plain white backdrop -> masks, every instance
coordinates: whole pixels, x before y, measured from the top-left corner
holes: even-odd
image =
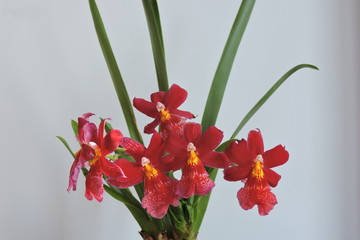
[[[321,71],[305,69],[294,74],[249,122],[238,137],[246,137],[248,131],[255,128],[262,129],[266,150],[283,143],[291,154],[288,164],[274,169],[283,176],[278,186],[273,190],[279,202],[269,216],[260,217],[255,209],[246,212],[237,205],[236,192],[243,184],[226,182],[219,176],[198,239],[272,239],[313,240],[360,239],[359,141],[359,71],[360,55],[359,2],[355,0],[338,1],[334,0],[274,0],[270,1],[257,1],[237,55],[217,124],[228,138],[244,115],[278,78],[295,65],[305,63],[316,64]],[[102,203],[86,200],[84,196],[84,176],[79,177],[79,189],[67,194],[68,174],[73,159],[55,136],[60,135],[67,139],[73,148],[77,147],[70,125],[70,119],[74,119],[86,112],[93,112],[102,117],[111,117],[113,126],[127,134],[126,128],[113,86],[95,34],[87,1],[0,0],[0,60],[1,158],[0,239],[9,240],[33,239],[40,240],[88,240],[140,239],[138,226],[124,206],[107,195]],[[218,1],[214,0],[159,0],[170,83],[176,83],[188,90],[189,97],[181,109],[191,111],[201,119],[208,90],[229,31],[241,1],[237,0]],[[156,77],[145,18],[140,0],[99,0],[98,4],[130,96],[146,98],[157,90]],[[151,120],[137,113],[140,128]]]

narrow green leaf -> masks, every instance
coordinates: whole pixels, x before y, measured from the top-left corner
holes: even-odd
[[[143,6],[146,16],[152,46],[153,54],[156,70],[158,81],[158,86],[160,91],[167,91],[169,87],[168,85],[168,81],[166,65],[164,45],[163,41],[161,25],[159,12],[157,2],[157,0],[142,0]]]
[[[215,125],[218,115],[227,83],[236,54],[244,32],[245,30],[255,3],[255,0],[243,0],[240,7],[234,22],[230,33],[225,46],[220,60],[213,80],[207,100],[202,120],[202,125],[204,130],[205,130],[212,125]]]
[[[122,77],[110,44],[101,16],[96,4],[95,0],[89,0],[89,3],[94,24],[100,45],[113,81],[114,86],[126,121],[131,138],[132,138],[142,143],[142,138],[136,124],[136,120],[134,114],[131,102]]]
[[[74,158],[75,158],[75,155],[71,149],[69,145],[65,139],[59,136],[56,136],[65,146]]]
[[[223,98],[225,90],[236,54],[247,25],[255,3],[255,0],[243,0],[241,4],[228,38],[216,71],[212,83],[208,96],[201,124],[204,130],[213,125],[215,125]],[[198,232],[205,214],[210,196],[210,194],[203,196],[194,196],[194,213],[193,220],[194,224],[191,232],[197,233]],[[215,180],[217,172],[217,169],[208,169],[208,171],[210,178]]]
[[[258,110],[270,97],[291,75],[300,69],[305,68],[309,68],[317,70],[319,69],[315,66],[308,64],[301,64],[296,66],[291,69],[280,78],[265,94],[253,107],[245,116],[240,123],[232,135],[231,138],[235,138],[240,131]]]
[[[73,131],[76,137],[78,134],[78,122],[74,121],[76,120],[71,120],[71,124]]]

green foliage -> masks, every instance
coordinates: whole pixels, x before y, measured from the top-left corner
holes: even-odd
[[[137,141],[142,142],[142,138],[138,129],[131,102],[124,82],[119,69],[108,38],[100,13],[96,4],[95,0],[89,0],[89,3],[94,24],[95,28],[101,48],[107,64],[109,71],[111,75],[116,92],[126,121],[130,136]]]
[[[232,67],[238,48],[247,25],[255,3],[255,0],[243,0],[240,7],[234,22],[225,46],[220,60],[214,77],[212,83],[206,104],[202,120],[202,125],[204,130],[213,125],[215,125],[222,101],[226,87]]]
[[[301,64],[296,66],[291,69],[280,78],[265,94],[253,107],[245,116],[236,129],[232,135],[231,138],[235,138],[240,131],[245,125],[259,109],[270,97],[291,75],[300,69],[305,68],[309,68],[317,70],[319,69],[315,66],[307,64]]]
[[[142,0],[143,5],[148,25],[152,46],[153,54],[155,65],[158,81],[158,86],[160,91],[166,91],[169,89],[165,57],[165,52],[162,33],[160,18],[157,2],[157,0]]]

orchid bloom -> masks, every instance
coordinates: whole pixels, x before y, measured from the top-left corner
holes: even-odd
[[[220,143],[223,138],[223,132],[213,126],[209,127],[203,134],[202,131],[201,125],[197,123],[186,123],[184,126],[183,137],[176,134],[169,135],[166,150],[175,156],[174,162],[178,163],[176,169],[182,168],[182,176],[177,189],[177,193],[180,197],[187,198],[191,197],[193,195],[205,195],[209,193],[215,185],[215,184],[210,178],[204,167],[205,166],[220,168],[224,168],[229,166],[229,163],[224,153],[216,152],[214,150]]]
[[[122,168],[127,178],[120,177],[110,178],[106,181],[112,185],[121,188],[126,188],[144,182],[144,196],[142,200],[142,207],[145,208],[150,215],[155,218],[160,218],[164,217],[168,210],[169,205],[178,206],[179,204],[178,196],[176,193],[177,180],[169,177],[160,170],[160,161],[164,152],[162,145],[162,139],[159,133],[155,132],[150,141],[148,148],[145,147],[140,143],[129,138],[123,138],[122,146],[127,150],[125,152],[132,156],[135,162],[131,162],[125,159],[120,159],[116,161],[117,165]]]
[[[173,84],[167,92],[162,91],[151,94],[151,102],[140,98],[134,98],[133,103],[134,107],[141,112],[150,117],[155,119],[152,122],[145,126],[144,132],[148,134],[154,133],[156,127],[160,124],[161,134],[167,136],[169,131],[182,131],[181,124],[187,119],[191,119],[196,117],[192,113],[185,111],[179,110],[178,107],[186,100],[187,96],[187,91],[175,84]]]
[[[102,179],[103,175],[110,177],[120,176],[125,177],[121,168],[113,162],[110,162],[105,156],[109,154],[115,151],[115,150],[121,143],[123,136],[119,130],[112,129],[104,137],[103,135],[105,126],[105,122],[107,119],[102,120],[98,130],[95,124],[88,121],[88,118],[94,114],[88,113],[78,119],[78,134],[77,138],[81,145],[81,149],[77,152],[76,157],[70,171],[70,174],[68,192],[72,189],[76,191],[76,182],[81,168],[91,166],[86,177],[86,188],[85,195],[88,200],[92,200],[94,196],[100,203],[102,201],[104,192]]]
[[[86,113],[81,117],[78,118],[78,134],[76,137],[81,146],[80,150],[75,154],[75,159],[71,167],[70,172],[69,183],[67,191],[73,190],[74,192],[76,189],[77,181],[81,168],[88,167],[88,161],[92,159],[93,155],[93,149],[87,144],[90,142],[95,140],[97,131],[97,128],[95,124],[88,121],[88,118],[94,114],[90,113]]]
[[[231,143],[225,152],[231,162],[237,165],[224,170],[224,178],[229,181],[234,181],[245,180],[245,186],[238,191],[237,196],[240,206],[246,210],[253,208],[255,204],[258,205],[258,210],[260,215],[268,215],[271,210],[273,209],[274,205],[278,203],[275,195],[271,191],[271,187],[276,187],[281,177],[281,176],[272,170],[270,169],[288,162],[289,154],[281,144],[269,150],[264,152],[264,148],[262,136],[260,130],[254,130],[249,132],[247,141],[243,139],[239,141]]]

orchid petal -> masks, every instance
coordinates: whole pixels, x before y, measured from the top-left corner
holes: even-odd
[[[106,120],[111,120],[110,118],[106,118],[102,120],[99,125],[98,134],[98,141],[95,142],[100,146],[103,146],[104,142],[104,138],[103,135],[104,137],[105,124]]]
[[[258,155],[262,154],[264,151],[264,146],[262,136],[260,130],[253,130],[249,132],[248,137],[248,143],[249,151],[253,154],[253,158],[254,158]]]
[[[240,189],[237,194],[240,206],[245,210],[247,210],[253,208],[255,204],[258,205],[258,211],[260,215],[265,216],[263,215],[268,215],[269,213],[278,202],[277,203],[276,197],[270,190],[270,188],[261,189],[251,188],[246,188],[246,187]]]
[[[162,145],[162,139],[159,133],[155,132],[153,134],[148,147],[146,151],[145,157],[149,158],[152,162],[154,162],[159,161],[159,160],[162,155],[164,151],[164,147]]]
[[[188,154],[186,150],[187,142],[177,134],[170,134],[170,135],[167,139],[165,145],[165,150],[169,152],[178,157],[184,158],[188,158],[187,157]]]
[[[114,129],[112,129],[105,135],[104,140],[104,146],[100,147],[102,148],[101,151],[103,155],[106,155],[111,153],[115,151],[121,143],[123,138],[123,137],[122,133],[118,130]]]
[[[166,95],[165,100],[165,105],[169,110],[176,109],[186,100],[187,96],[187,91],[175,84],[173,84],[170,88]]]
[[[232,167],[224,169],[224,179],[228,181],[237,181],[242,180],[247,178],[250,173],[251,169],[251,167],[234,166],[235,167]]]
[[[133,105],[137,110],[146,115],[152,118],[153,118],[157,117],[159,113],[158,112],[156,108],[156,104],[153,103],[140,98],[134,98],[133,101]]]
[[[192,142],[193,143],[197,142],[199,138],[201,135],[202,129],[201,124],[191,122],[184,124],[184,137],[187,142],[188,143]]]
[[[122,146],[126,149],[126,153],[127,153],[131,156],[138,162],[140,162],[142,157],[145,156],[146,148],[140,143],[130,138],[124,137],[122,142]]]
[[[101,157],[99,161],[101,161],[101,165],[102,171],[103,172],[105,176],[110,177],[118,177],[125,176],[125,175],[122,169],[117,165],[113,162],[111,162],[104,157]]]
[[[95,124],[87,121],[85,123],[83,119],[82,121],[80,117],[79,119],[78,130],[78,134],[77,139],[80,143],[85,144],[92,141],[96,141],[97,137],[97,128]]]
[[[111,177],[107,179],[107,182],[112,185],[116,187],[123,188],[131,187],[140,183],[143,182],[144,178],[144,173],[143,168],[140,164],[128,161],[129,160],[123,159],[118,159],[115,163],[118,167],[122,169],[125,175],[124,177]]]
[[[276,187],[278,183],[281,178],[281,176],[277,173],[274,171],[270,169],[265,168],[264,171],[264,172],[266,176],[266,178],[268,182],[271,187]]]
[[[276,167],[282,165],[287,162],[289,158],[289,154],[282,145],[279,145],[263,153],[262,156],[264,160],[264,164],[267,168],[271,168]]]
[[[144,133],[149,134],[151,134],[155,132],[155,128],[159,125],[160,121],[158,118],[155,118],[155,120],[145,126],[144,131]]]
[[[270,211],[274,208],[274,206],[278,203],[275,195],[268,189],[269,190],[264,190],[259,193],[257,197],[258,199],[258,204],[257,202],[258,207],[258,211],[261,216],[263,216],[268,215]],[[258,191],[260,191],[259,189]]]
[[[168,210],[169,205],[178,206],[179,204],[178,196],[175,192],[177,181],[176,179],[172,179],[164,174],[159,171],[156,177],[150,179],[145,177],[144,190],[144,197],[142,200],[142,207],[147,209],[147,211],[152,217],[157,218],[163,218],[166,214]]]
[[[199,154],[200,155],[206,154],[211,151],[215,149],[221,142],[223,138],[223,132],[214,126],[210,126],[201,136],[196,146]]]
[[[216,184],[210,179],[208,174],[200,161],[196,164],[186,165],[183,169],[182,177],[178,184],[177,193],[180,197],[187,198],[191,197],[193,195],[206,195],[211,192],[212,189]]]
[[[189,119],[192,119],[196,117],[194,114],[188,111],[184,111],[176,109],[172,109],[171,112],[172,115],[175,115]]]
[[[92,167],[91,167],[86,177],[86,183],[85,181],[86,187],[85,196],[88,200],[92,200],[95,197],[96,200],[100,202],[103,200],[103,194],[104,190],[103,185],[101,168],[99,163],[98,162]]]
[[[230,161],[240,166],[246,167],[251,166],[253,160],[248,148],[246,140],[243,139],[237,142],[231,142],[229,146],[225,151],[225,153]]]
[[[165,104],[165,97],[166,95],[164,91],[158,91],[160,92],[156,92],[152,94],[151,93],[150,99],[151,97],[151,102],[155,103],[156,105],[158,101],[159,102]]]
[[[226,168],[230,166],[230,162],[226,156],[223,152],[217,152],[213,151],[203,156],[201,156],[201,160],[204,166],[215,168]]]

